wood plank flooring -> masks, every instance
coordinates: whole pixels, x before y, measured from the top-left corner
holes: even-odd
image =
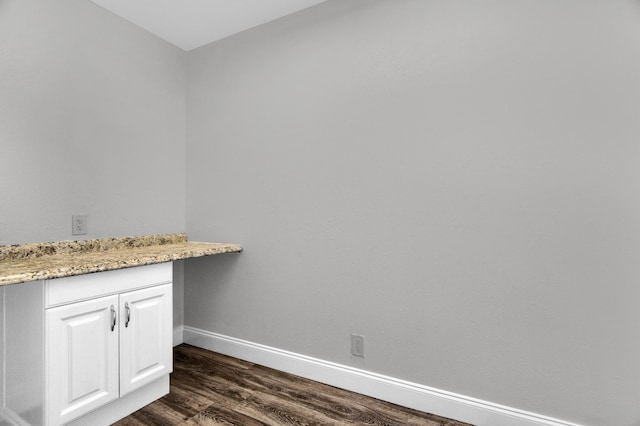
[[[261,425],[376,425],[470,426],[468,424],[409,409],[268,368],[187,345],[180,345],[174,349],[174,371],[171,377],[171,389],[168,395],[116,423],[117,426],[163,425],[240,425],[244,426]]]

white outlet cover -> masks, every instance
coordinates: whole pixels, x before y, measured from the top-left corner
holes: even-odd
[[[72,215],[72,235],[87,235],[87,215]]]

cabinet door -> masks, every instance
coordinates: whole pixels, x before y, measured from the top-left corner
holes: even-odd
[[[118,328],[115,317],[118,310],[118,296],[115,295],[45,310],[45,319],[47,332],[45,345],[46,401],[47,424],[51,426],[65,423],[118,398]]]
[[[120,325],[120,395],[122,396],[172,371],[172,328],[173,324],[172,315],[172,284],[158,286],[121,294],[120,299],[121,318]]]

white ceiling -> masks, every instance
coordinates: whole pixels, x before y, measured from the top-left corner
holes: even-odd
[[[173,44],[187,51],[211,42],[326,1],[327,0],[90,0],[95,3]]]

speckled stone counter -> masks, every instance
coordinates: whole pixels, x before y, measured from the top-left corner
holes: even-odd
[[[84,274],[204,256],[226,253],[238,253],[242,251],[242,246],[235,244],[192,242],[187,240],[186,234],[164,234],[160,235],[60,242],[0,246],[0,286],[4,285]]]

